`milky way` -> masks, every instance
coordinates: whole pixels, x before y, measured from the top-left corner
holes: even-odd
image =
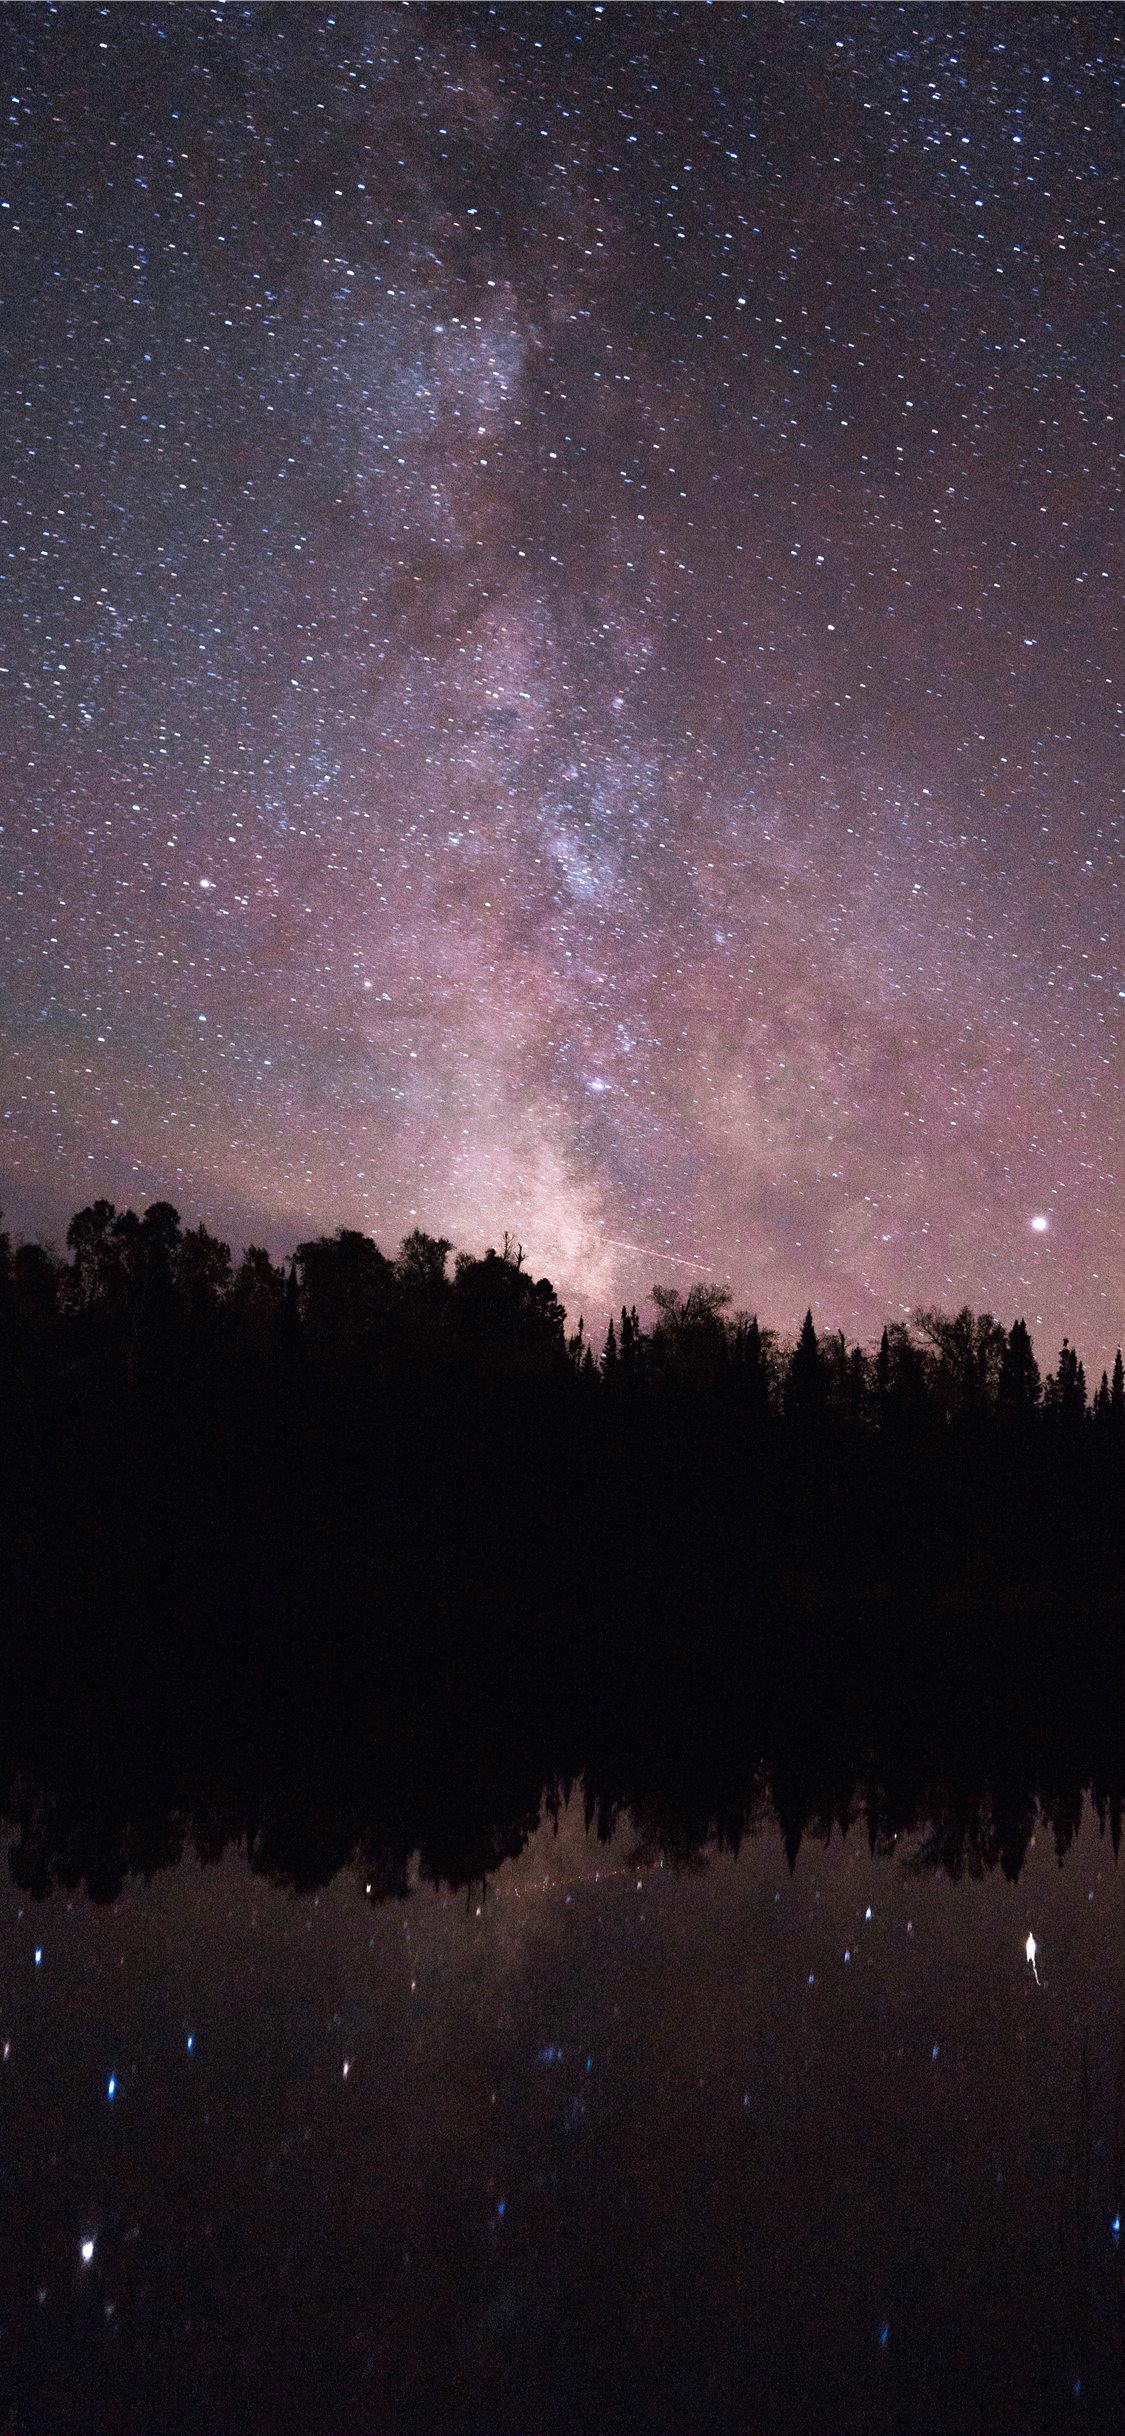
[[[1125,266],[1125,32],[1118,9],[81,8],[5,11],[3,670],[1,1198],[17,1226],[52,1231],[96,1191],[138,1206],[159,1192],[241,1244],[360,1224],[389,1249],[415,1221],[475,1249],[513,1232],[577,1314],[704,1274],[782,1326],[805,1309],[864,1338],[920,1302],[1025,1313],[1050,1359],[1064,1327],[1099,1364],[1125,1328],[1125,1263],[1116,1172],[1125,1166],[1121,515]]]

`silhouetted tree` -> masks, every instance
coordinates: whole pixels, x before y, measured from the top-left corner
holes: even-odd
[[[621,1373],[623,1382],[635,1379],[640,1368],[642,1335],[635,1306],[628,1309],[622,1305],[620,1313],[620,1327],[618,1351]]]
[[[761,1329],[756,1315],[739,1314],[734,1329],[734,1368],[740,1408],[755,1438],[760,1438],[771,1415],[777,1388],[776,1361],[776,1342],[773,1331]]]
[[[149,1205],[140,1222],[147,1258],[152,1270],[162,1269],[171,1277],[182,1236],[182,1226],[179,1212],[168,1201],[158,1200]]]
[[[238,1346],[263,1361],[277,1348],[286,1288],[285,1271],[273,1263],[267,1249],[257,1246],[246,1247],[230,1293],[230,1315]]]
[[[193,1327],[201,1327],[215,1315],[230,1289],[232,1278],[232,1259],[229,1245],[214,1236],[202,1225],[184,1232],[180,1240],[175,1258],[175,1282],[189,1322]]]
[[[1125,1455],[1125,1378],[1122,1371],[1122,1356],[1119,1348],[1113,1364],[1112,1377],[1103,1369],[1093,1408],[1099,1440],[1107,1458],[1116,1465]]]
[[[452,1246],[448,1239],[432,1237],[416,1227],[402,1241],[396,1266],[397,1277],[407,1292],[422,1292],[435,1296],[447,1289],[446,1263]]]
[[[1053,1422],[1069,1428],[1079,1425],[1085,1416],[1087,1403],[1085,1369],[1068,1338],[1064,1337],[1055,1372],[1048,1377],[1044,1398],[1045,1411]]]
[[[997,1398],[1001,1368],[1009,1345],[1006,1331],[988,1312],[976,1315],[965,1306],[954,1317],[927,1308],[914,1312],[914,1325],[934,1356],[935,1392],[946,1415],[976,1415],[989,1408]]]
[[[68,1225],[66,1241],[73,1258],[67,1281],[67,1301],[72,1310],[87,1312],[110,1301],[121,1278],[116,1231],[117,1214],[113,1203],[103,1198],[77,1212]]]
[[[729,1290],[697,1281],[684,1299],[675,1289],[656,1284],[650,1291],[659,1316],[655,1335],[675,1344],[690,1338],[694,1332],[716,1343],[723,1334],[721,1317],[731,1302]]]
[[[310,1240],[298,1245],[294,1256],[300,1317],[313,1350],[325,1361],[350,1362],[364,1351],[378,1322],[392,1304],[394,1277],[392,1265],[371,1238],[355,1230],[340,1228],[334,1236]]]
[[[896,1321],[884,1326],[876,1366],[876,1399],[881,1423],[890,1433],[899,1436],[916,1431],[927,1412],[928,1388],[926,1360],[904,1322]]]
[[[1027,1419],[1039,1405],[1041,1387],[1039,1369],[1033,1354],[1030,1337],[1024,1319],[1017,1319],[1009,1332],[1000,1363],[997,1385],[997,1402],[1001,1415],[1010,1420]]]
[[[12,1259],[13,1299],[18,1317],[32,1330],[43,1328],[59,1315],[61,1286],[67,1271],[47,1247],[35,1242],[18,1244]]]
[[[823,1419],[826,1403],[826,1380],[817,1337],[810,1309],[806,1314],[797,1343],[790,1357],[785,1378],[785,1416],[800,1428],[808,1428]]]
[[[490,1247],[482,1259],[459,1253],[455,1264],[454,1303],[458,1333],[463,1347],[500,1366],[517,1366],[522,1373],[553,1368],[565,1355],[565,1312],[549,1279],[534,1280],[522,1267],[523,1251],[506,1236],[503,1256]]]
[[[845,1394],[847,1415],[850,1420],[864,1420],[869,1410],[871,1394],[871,1368],[869,1360],[861,1347],[855,1345],[847,1355]]]

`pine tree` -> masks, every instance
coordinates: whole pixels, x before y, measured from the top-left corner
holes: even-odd
[[[1053,1418],[1072,1427],[1086,1415],[1086,1383],[1084,1367],[1068,1338],[1064,1337],[1055,1374],[1048,1379],[1044,1405]]]
[[[1009,1333],[1000,1364],[997,1393],[999,1410],[1010,1417],[1028,1413],[1036,1407],[1040,1398],[1040,1375],[1025,1320],[1016,1319]]]
[[[635,1305],[628,1310],[622,1305],[620,1315],[620,1363],[623,1376],[630,1377],[635,1375],[639,1366],[641,1334]]]
[[[801,1426],[816,1422],[824,1409],[825,1387],[822,1359],[810,1309],[806,1314],[796,1348],[791,1357],[787,1373],[785,1398],[787,1415]]]

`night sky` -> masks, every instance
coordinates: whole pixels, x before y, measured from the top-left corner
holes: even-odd
[[[0,1198],[17,1228],[54,1233],[96,1192],[138,1207],[160,1194],[243,1245],[358,1224],[390,1250],[414,1222],[476,1250],[512,1231],[578,1315],[703,1275],[783,1327],[804,1312],[865,1338],[921,1302],[1025,1314],[1049,1362],[1065,1328],[1099,1367],[1125,1328],[1118,1171],[1125,1168],[1122,553],[1125,27],[1118,8],[202,7],[5,10],[2,259],[4,426],[0,715]]]

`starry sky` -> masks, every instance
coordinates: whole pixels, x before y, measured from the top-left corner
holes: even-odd
[[[55,1235],[95,1192],[137,1206],[160,1194],[243,1245],[358,1224],[389,1248],[415,1222],[477,1250],[512,1230],[577,1315],[706,1276],[783,1328],[804,1312],[865,1339],[920,1302],[1025,1314],[1048,1361],[1065,1328],[1098,1366],[1125,1329],[1118,1171],[1125,1167],[1122,552],[1125,26],[1116,7],[79,7],[5,10],[0,342],[5,438],[0,539],[0,1199],[16,1227]]]

